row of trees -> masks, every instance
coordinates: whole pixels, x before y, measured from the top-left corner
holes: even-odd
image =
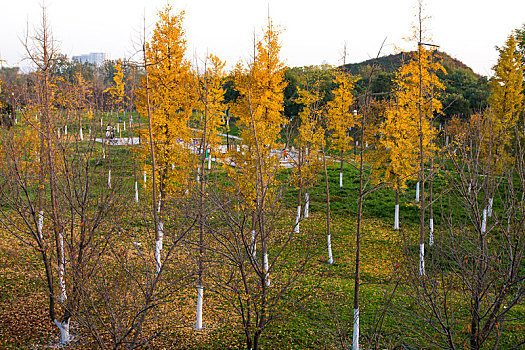
[[[410,179],[417,179],[419,191],[418,263],[404,268],[406,287],[414,291],[417,318],[430,322],[446,346],[455,348],[454,320],[447,315],[447,297],[461,282],[471,301],[470,345],[479,350],[497,327],[504,327],[505,315],[524,298],[521,267],[524,250],[520,198],[524,187],[513,183],[523,175],[520,120],[523,98],[522,61],[514,35],[503,46],[491,85],[490,108],[462,124],[458,119],[446,130],[440,130],[435,119],[443,110],[439,97],[445,88],[438,75],[446,73],[424,36],[421,11],[415,40],[418,47],[396,74],[391,99],[373,99],[371,72],[363,95],[355,95],[356,78],[341,69],[334,70],[329,94],[322,89],[327,70],[318,70],[305,80],[294,103],[300,104],[295,129],[285,117],[285,67],[280,58],[279,32],[270,20],[262,38],[254,43],[253,61],[236,65],[230,87],[236,97],[228,102],[223,61],[212,55],[192,64],[187,60],[182,13],[174,15],[169,7],[161,11],[150,41],[143,37],[143,59],[129,69],[141,73],[141,86],[129,85],[121,61],[114,65],[113,85],[105,90],[118,111],[137,109],[147,122],[135,129],[142,143],[136,148],[99,147],[93,138],[83,143],[82,127],[103,135],[105,130],[93,113],[103,107],[80,73],[68,80],[54,74],[61,59],[53,44],[44,12],[42,29],[26,47],[37,68],[33,85],[28,86],[20,125],[3,131],[2,224],[35,249],[42,262],[49,300],[49,316],[60,330],[62,343],[70,342],[70,319],[75,319],[101,348],[138,348],[165,333],[167,328],[188,326],[173,305],[188,303],[187,288],[195,288],[196,329],[202,329],[205,290],[218,295],[238,314],[248,349],[257,349],[267,325],[290,312],[309,291],[297,296],[296,286],[318,252],[319,241],[315,232],[300,230],[301,217],[309,218],[309,191],[323,168],[326,191],[326,235],[329,264],[333,264],[328,163],[340,160],[340,188],[344,162],[356,167],[359,177],[354,286],[353,349],[360,348],[360,249],[363,204],[368,194],[380,187],[392,187],[398,199]],[[434,250],[430,264],[425,264],[425,243],[434,244],[434,205],[447,199],[462,203],[451,211],[441,210],[439,248]],[[297,214],[293,220],[284,215],[282,196],[291,187],[298,189]],[[228,131],[230,114],[235,117],[241,141],[225,149],[220,131]],[[436,175],[448,177],[452,191],[433,195],[433,180]],[[283,150],[293,145],[295,149],[291,154],[292,172],[282,174]],[[410,229],[405,230],[408,261],[413,258]],[[397,200],[394,229],[403,229]],[[139,200],[139,176],[144,173],[144,198]],[[438,268],[437,257],[451,266],[452,273]],[[59,134],[63,126],[73,123],[77,130]],[[488,248],[491,237],[500,243],[493,249]],[[502,204],[493,210],[494,196]],[[448,143],[438,136],[455,137]],[[165,321],[176,316],[182,321]]]

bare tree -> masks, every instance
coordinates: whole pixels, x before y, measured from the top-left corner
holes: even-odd
[[[504,330],[518,323],[523,323],[523,316],[515,312],[516,306],[525,300],[523,264],[525,245],[523,234],[524,223],[523,206],[519,204],[523,200],[525,184],[525,153],[518,136],[513,151],[515,158],[504,166],[504,171],[497,176],[490,168],[492,163],[483,159],[482,145],[490,141],[488,121],[474,118],[472,123],[465,126],[461,134],[456,136],[454,148],[449,150],[447,160],[453,166],[446,172],[449,189],[440,194],[442,212],[439,241],[433,253],[427,276],[421,276],[413,269],[408,271],[408,291],[416,311],[404,310],[410,317],[403,318],[411,325],[403,329],[412,329],[419,334],[417,341],[411,340],[407,331],[404,341],[421,346],[427,345],[453,349],[467,346],[471,349],[494,348],[518,348],[525,343],[525,339],[521,337],[511,341],[504,336]],[[494,198],[493,214],[489,219],[487,214],[490,198]],[[461,308],[465,308],[467,312],[461,312]]]

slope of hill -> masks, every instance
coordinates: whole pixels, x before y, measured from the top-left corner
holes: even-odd
[[[447,73],[438,72],[437,75],[441,81],[445,84],[445,90],[440,98],[443,104],[443,119],[448,119],[455,115],[462,118],[467,118],[473,113],[483,110],[487,105],[487,99],[489,95],[489,88],[487,78],[476,73],[472,69],[462,62],[452,57],[446,53],[438,51],[435,58],[441,62]],[[371,87],[372,93],[382,98],[388,98],[389,93],[394,89],[394,72],[400,68],[402,64],[414,56],[409,53],[400,53],[381,57],[376,60],[372,59],[357,63],[348,64],[344,66],[351,74],[359,76],[362,78],[358,85],[358,93],[363,93],[366,87],[374,60],[379,67],[374,74]]]
[[[405,61],[410,59],[410,53],[402,52],[402,53],[387,55],[388,56],[379,57],[376,62],[383,72],[390,73],[395,72]],[[472,69],[462,62],[452,57],[444,52],[438,51],[436,56],[447,70],[461,69],[465,70],[479,78],[481,75],[476,74]],[[355,75],[358,75],[366,67],[372,65],[375,59],[370,59],[362,62],[347,64],[344,67],[350,72]]]

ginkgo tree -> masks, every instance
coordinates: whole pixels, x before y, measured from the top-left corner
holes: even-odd
[[[334,72],[334,83],[336,87],[332,92],[334,96],[333,100],[329,101],[327,105],[327,126],[331,141],[331,147],[339,152],[341,157],[340,164],[340,187],[343,187],[343,173],[344,153],[351,148],[355,141],[350,135],[351,128],[355,127],[356,123],[353,111],[355,103],[355,99],[353,95],[353,91],[357,78],[353,77],[343,70],[337,68]]]
[[[27,103],[23,111],[24,117],[17,129],[2,129],[0,135],[2,156],[0,194],[4,200],[1,218],[2,224],[8,232],[32,249],[41,262],[34,266],[42,270],[43,281],[49,319],[60,330],[60,342],[63,346],[72,340],[70,327],[73,317],[80,321],[82,311],[79,306],[85,297],[84,291],[89,290],[92,276],[92,268],[100,257],[99,245],[103,227],[111,231],[112,224],[106,220],[109,212],[122,202],[115,199],[116,189],[108,190],[100,180],[100,160],[95,149],[95,140],[83,144],[71,133],[67,136],[59,134],[62,122],[68,120],[70,114],[76,114],[80,119],[91,106],[89,89],[80,75],[67,82],[52,75],[52,71],[56,68],[58,53],[47,19],[45,7],[43,8],[41,25],[31,39],[27,38],[25,47],[29,58],[35,67],[34,84],[27,87]]]
[[[490,120],[490,131],[489,136],[483,144],[482,154],[484,162],[490,171],[496,173],[501,173],[503,168],[509,166],[512,162],[512,156],[510,151],[511,143],[515,136],[514,129],[519,120],[520,112],[522,114],[523,98],[523,58],[517,49],[517,41],[514,35],[510,35],[507,39],[504,46],[499,49],[499,57],[497,63],[493,68],[494,74],[489,83],[491,91],[488,101],[490,107],[485,117]]]
[[[402,109],[417,125],[417,136],[418,142],[417,153],[419,166],[418,171],[418,181],[416,193],[420,187],[420,225],[419,229],[420,243],[419,274],[425,275],[424,257],[425,243],[425,215],[426,209],[425,186],[426,178],[425,165],[433,156],[436,144],[434,140],[436,135],[432,123],[433,115],[441,113],[442,105],[438,97],[445,88],[444,84],[435,76],[439,72],[447,73],[439,61],[434,59],[434,50],[429,50],[423,41],[428,39],[424,34],[422,7],[420,2],[418,14],[418,23],[414,33],[414,38],[417,42],[417,50],[411,54],[411,58],[400,68],[397,78],[397,96],[398,102]],[[433,229],[433,218],[429,226]]]
[[[399,105],[397,97],[396,100],[390,103],[385,110],[385,120],[379,125],[379,135],[376,143],[377,149],[372,160],[374,171],[371,173],[375,184],[386,183],[395,190],[396,194],[395,212],[394,229],[399,230],[399,196],[400,192],[407,188],[407,180],[412,179],[417,172],[417,122]]]
[[[126,101],[125,89],[124,72],[123,74],[121,59],[119,59],[116,65],[114,65],[115,72],[113,78],[113,83],[115,84],[103,91],[109,93],[113,104],[117,109],[117,113],[122,112],[124,108],[124,104]]]
[[[205,237],[205,227],[209,225],[208,218],[211,214],[210,206],[206,207],[207,199],[211,184],[205,171],[206,155],[208,156],[208,164],[211,164],[211,154],[212,150],[217,150],[221,142],[221,138],[219,135],[219,128],[222,124],[223,114],[225,108],[223,82],[225,78],[224,67],[225,63],[215,56],[211,54],[205,59],[202,73],[197,70],[193,71],[193,87],[196,100],[194,107],[198,115],[199,122],[198,137],[199,142],[198,177],[198,212],[199,234],[198,251],[199,249],[198,264],[197,306],[196,327],[199,331],[202,327],[202,314],[204,295],[204,287],[203,283],[205,268],[204,269]]]
[[[238,63],[234,73],[234,86],[239,95],[231,108],[232,115],[236,117],[236,124],[239,129],[242,143],[238,148],[232,148],[228,155],[228,179],[221,188],[218,197],[223,199],[220,211],[215,212],[226,224],[208,228],[220,250],[212,253],[225,262],[222,266],[225,271],[213,270],[213,277],[224,298],[231,304],[238,314],[243,326],[246,348],[255,350],[259,348],[261,336],[271,322],[293,305],[290,292],[312,255],[309,251],[315,244],[307,244],[299,257],[288,254],[293,244],[305,238],[296,234],[293,225],[282,225],[283,216],[281,203],[284,188],[291,179],[280,174],[281,151],[284,147],[280,133],[286,120],[283,114],[284,89],[286,85],[284,78],[284,65],[280,58],[279,31],[270,20],[263,36],[255,41],[253,61],[246,64]],[[291,273],[281,274],[283,264],[296,266]]]
[[[320,167],[319,156],[322,156],[324,166],[327,201],[327,241],[328,263],[332,265],[334,261],[332,252],[330,228],[330,202],[329,189],[327,179],[327,175],[325,151],[326,147],[325,130],[322,123],[326,113],[326,108],[322,103],[322,99],[319,81],[315,81],[309,89],[300,89],[298,93],[300,97],[295,101],[303,106],[298,115],[301,123],[299,130],[298,142],[299,146],[303,146],[305,150],[302,164],[301,171],[298,175],[302,185],[308,185],[315,181],[316,174]],[[305,217],[309,217],[309,195],[307,190],[305,197]],[[297,226],[299,221],[300,205],[298,211]]]
[[[140,113],[148,116],[150,127],[141,130],[141,153],[144,159],[150,161],[145,163],[144,169],[152,181],[147,183],[152,195],[152,202],[155,225],[155,258],[157,270],[161,269],[161,254],[164,236],[165,210],[167,196],[184,194],[185,186],[188,182],[188,174],[187,169],[192,159],[189,148],[185,146],[190,143],[191,134],[188,126],[193,104],[191,85],[192,78],[190,68],[190,63],[185,59],[186,45],[183,26],[183,12],[174,15],[169,5],[163,10],[158,13],[159,19],[155,26],[151,40],[144,45],[145,64],[147,68],[148,86],[143,85],[142,90],[138,92],[137,108]]]

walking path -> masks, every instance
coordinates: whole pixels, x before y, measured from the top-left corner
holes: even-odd
[[[283,154],[283,150],[272,150],[270,154],[277,156],[281,159],[280,161],[280,165],[285,168],[293,168],[297,158],[297,152],[293,151],[287,151],[286,159]],[[130,145],[137,145],[141,142],[139,137],[134,137],[132,138],[114,138],[110,140],[107,139],[97,138],[94,141],[102,143],[104,142],[109,145],[115,145],[119,146]],[[227,153],[227,145],[221,145],[213,151],[223,154]],[[231,158],[227,158],[223,161],[227,164],[235,167],[235,163]],[[241,138],[234,136],[229,135],[229,137],[237,140],[241,140]],[[244,145],[237,148],[240,152],[241,147],[246,150],[248,147]],[[212,161],[217,162],[222,161],[212,157]],[[237,147],[237,145],[233,145],[229,148]],[[192,152],[197,152],[197,150],[193,148]],[[224,134],[220,134],[220,136],[227,136]]]

